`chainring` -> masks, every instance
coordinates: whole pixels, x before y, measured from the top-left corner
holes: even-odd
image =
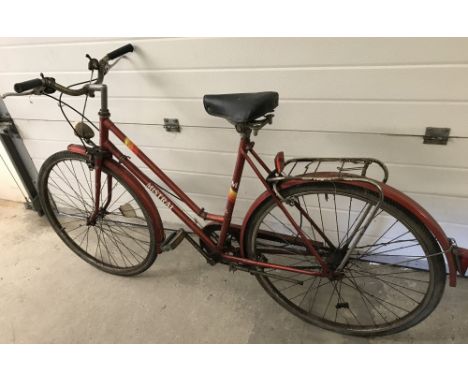
[[[233,230],[230,232],[228,232],[225,242],[224,249],[225,251],[230,252],[235,256],[240,254],[239,234]],[[221,230],[221,224],[217,223],[211,223],[203,227],[203,232],[208,236],[213,239],[214,243],[218,243],[219,239],[219,235]],[[210,253],[204,242],[200,238],[199,242],[202,249],[205,253],[209,255]]]

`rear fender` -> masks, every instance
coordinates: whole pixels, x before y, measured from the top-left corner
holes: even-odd
[[[406,195],[394,188],[382,182],[378,182],[384,194],[385,198],[404,208],[423,224],[436,240],[445,254],[448,266],[449,276],[449,286],[456,286],[457,269],[451,249],[451,244],[449,239],[441,227],[427,211],[415,201]],[[254,212],[271,194],[267,190],[254,201],[249,209],[244,219],[240,236],[241,250],[241,256],[246,257],[244,244],[246,229]],[[368,189],[375,192],[375,186],[365,182],[361,182],[357,179],[352,181],[338,181],[334,180],[340,175],[337,173],[324,173],[319,176],[323,179],[324,177],[335,178],[332,182],[339,183],[349,184]],[[318,182],[313,180],[292,179],[283,182],[278,186],[279,190],[286,190],[297,185]]]
[[[163,225],[158,211],[153,201],[141,184],[130,172],[117,162],[111,159],[104,159],[103,166],[110,169],[122,178],[126,182],[142,201],[147,212],[154,223],[154,227],[157,253],[161,253],[161,245],[165,238]],[[67,149],[69,151],[86,157],[86,151],[83,146],[71,144]]]

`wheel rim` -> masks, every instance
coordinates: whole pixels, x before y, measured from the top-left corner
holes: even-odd
[[[264,270],[267,276],[261,276],[260,281],[282,305],[306,320],[328,327],[359,331],[379,331],[402,325],[426,306],[434,286],[434,265],[431,257],[426,257],[430,250],[421,238],[421,233],[410,227],[403,214],[398,214],[389,206],[385,205],[377,211],[377,215],[356,247],[344,269],[341,277],[334,280],[269,269]],[[298,194],[293,202],[299,203],[316,224],[316,228],[293,206],[284,204],[308,238],[313,242],[316,250],[329,261],[340,251],[331,249],[331,243],[339,250],[350,240],[353,228],[369,201],[354,193],[347,193],[332,187],[325,190],[320,188],[309,194]],[[291,224],[285,222],[285,216],[275,204],[264,210],[254,228],[251,252],[259,260],[311,270],[321,269],[317,260],[309,254]],[[279,238],[272,239],[266,235],[266,231],[277,234]],[[286,277],[290,280],[275,279],[274,276]],[[372,203],[377,202],[374,196]]]
[[[53,216],[62,234],[72,244],[73,249],[88,260],[99,265],[117,270],[126,270],[138,267],[145,262],[152,248],[149,220],[140,203],[115,175],[113,176],[105,169],[102,173],[100,206],[104,207],[108,199],[109,191],[112,196],[107,208],[101,210],[97,217],[95,224],[89,225],[88,220],[94,208],[94,189],[95,185],[94,172],[90,170],[85,160],[71,159],[64,159],[54,164],[47,176],[46,186],[47,195]]]

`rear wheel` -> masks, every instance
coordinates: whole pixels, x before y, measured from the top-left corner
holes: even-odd
[[[385,200],[352,253],[340,277],[334,279],[312,276],[267,268],[257,279],[270,296],[290,312],[308,322],[324,328],[342,333],[363,336],[395,333],[413,326],[428,316],[437,306],[443,293],[446,277],[444,260],[437,243],[424,226],[410,214],[389,201]],[[377,195],[365,189],[338,183],[313,183],[290,188],[282,194],[287,201],[284,205],[323,259],[332,267],[339,263],[347,249],[353,235],[366,208],[377,203]],[[246,229],[245,250],[248,257],[256,260],[316,271],[322,269],[315,257],[308,252],[297,232],[273,199],[269,197],[254,213]]]
[[[101,179],[100,211],[94,224],[89,224],[88,219],[94,210],[95,188],[95,172],[89,168],[84,156],[65,151],[54,154],[43,163],[39,175],[39,192],[43,209],[51,225],[66,245],[85,261],[102,270],[113,274],[131,276],[142,272],[149,268],[156,258],[154,223],[147,212],[148,208],[143,199],[139,198],[122,176],[107,168],[103,169]]]

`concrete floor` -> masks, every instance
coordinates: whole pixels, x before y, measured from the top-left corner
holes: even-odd
[[[25,209],[22,204],[0,201],[0,343],[464,343],[468,342],[468,280],[460,279],[458,288],[447,288],[442,302],[434,313],[418,326],[400,334],[373,339],[365,339],[343,336],[308,325],[281,308],[266,294],[253,277],[241,272],[231,273],[223,266],[211,267],[185,242],[175,251],[161,255],[147,272],[134,278],[122,278],[101,272],[90,266],[73,254],[54,233],[45,218]]]

